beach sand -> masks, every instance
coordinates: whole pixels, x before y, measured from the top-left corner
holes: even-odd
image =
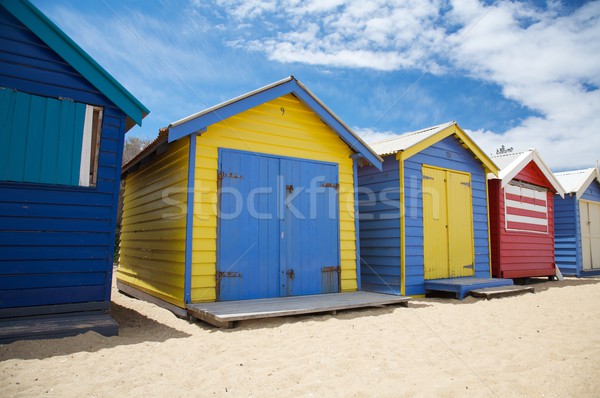
[[[16,342],[0,346],[0,396],[113,396],[136,397],[165,396],[169,398],[187,396],[336,396],[351,397],[374,396],[425,396],[448,397],[466,396],[529,397],[600,397],[600,279],[567,279],[561,282],[542,282],[534,284],[537,293],[491,300],[468,298],[462,301],[438,298],[414,299],[408,307],[391,307],[339,312],[335,315],[315,315],[240,322],[235,329],[223,330],[201,323],[177,318],[170,312],[154,305],[124,296],[114,289],[111,314],[120,325],[120,336],[107,338],[92,332],[70,338]]]

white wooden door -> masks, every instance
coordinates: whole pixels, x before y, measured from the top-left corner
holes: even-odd
[[[581,228],[582,246],[583,270],[600,269],[600,203],[583,201],[580,201],[580,216]]]

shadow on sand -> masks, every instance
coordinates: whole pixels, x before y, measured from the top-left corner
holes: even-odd
[[[156,321],[132,309],[111,302],[110,314],[119,324],[119,336],[107,337],[94,332],[89,332],[75,336],[51,339],[29,340],[16,341],[8,344],[0,345],[0,361],[11,359],[42,359],[55,356],[69,355],[80,352],[95,352],[100,350],[119,346],[146,343],[159,343],[170,339],[185,338],[191,335]]]

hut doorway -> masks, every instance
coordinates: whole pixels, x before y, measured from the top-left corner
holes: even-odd
[[[585,270],[600,269],[600,203],[584,201],[580,201],[580,216],[581,232],[582,246],[583,268]]]
[[[457,171],[423,165],[422,170],[423,179],[422,185],[423,211],[424,269],[424,279],[435,279],[474,276],[474,248],[471,182],[470,174]]]
[[[323,162],[230,150],[221,150],[219,164],[219,199],[217,277],[217,296],[219,301],[252,299],[339,292],[339,239],[338,172],[337,165]]]

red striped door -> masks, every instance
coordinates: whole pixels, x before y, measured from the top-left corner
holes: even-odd
[[[506,230],[521,231],[539,233],[548,233],[548,213],[547,192],[544,188],[534,189],[510,184],[504,189],[505,197],[505,224]]]

